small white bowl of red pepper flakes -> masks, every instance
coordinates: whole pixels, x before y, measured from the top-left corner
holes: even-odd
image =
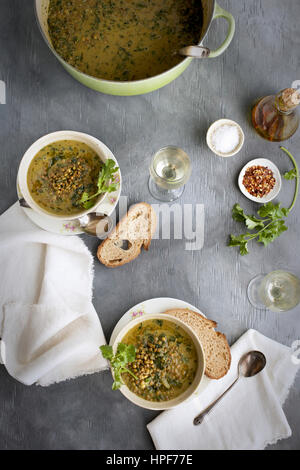
[[[242,169],[239,175],[238,182],[241,192],[250,200],[260,203],[267,203],[277,196],[281,188],[281,177],[278,167],[271,161],[264,158],[257,158],[247,163]]]

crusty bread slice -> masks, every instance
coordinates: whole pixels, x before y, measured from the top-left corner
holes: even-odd
[[[202,345],[205,357],[206,365],[205,373],[209,378],[218,379],[226,375],[230,367],[231,361],[231,352],[225,335],[213,329],[218,325],[215,321],[207,319],[200,314],[189,309],[178,308],[178,309],[167,310],[163,313],[173,316],[181,320],[193,329],[197,335]]]
[[[109,237],[100,244],[97,251],[98,260],[108,267],[118,267],[130,262],[140,255],[142,246],[146,250],[148,250],[156,228],[156,214],[152,206],[143,202],[135,205],[130,208],[127,214],[119,223],[112,232]]]

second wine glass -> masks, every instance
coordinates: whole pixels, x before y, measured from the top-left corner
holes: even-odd
[[[281,270],[271,271],[269,274],[260,274],[250,281],[247,291],[250,303],[257,309],[267,309],[276,312],[285,312],[294,308],[300,303],[300,279],[292,273]]]

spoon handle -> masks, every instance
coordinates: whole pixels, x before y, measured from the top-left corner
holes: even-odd
[[[19,203],[21,207],[30,208],[31,208],[24,198],[20,198],[22,199],[19,199]]]
[[[208,57],[210,53],[210,49],[207,48],[202,46],[198,46],[192,45],[193,46],[188,46],[181,48],[178,52],[179,55],[200,59]]]
[[[194,422],[193,420],[194,425],[198,425],[201,424],[205,417],[211,410],[223,397],[236,383],[239,379],[241,377],[238,377],[219,397],[210,405],[205,409],[198,415],[194,418]]]

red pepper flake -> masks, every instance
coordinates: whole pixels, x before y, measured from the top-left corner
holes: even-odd
[[[273,173],[268,167],[260,166],[250,166],[246,171],[243,178],[243,184],[246,189],[252,196],[260,198],[266,195],[274,188],[276,181],[274,177]]]

